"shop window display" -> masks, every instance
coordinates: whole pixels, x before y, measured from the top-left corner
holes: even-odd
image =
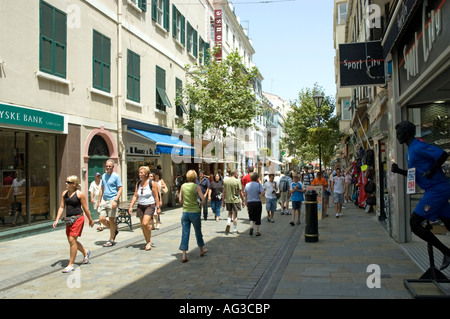
[[[42,133],[30,133],[8,130],[2,130],[0,137],[0,169],[1,173],[0,200],[0,230],[8,229],[12,226],[25,226],[37,222],[50,219],[55,214],[52,214],[51,195],[50,186],[55,184],[55,137],[51,135]]]

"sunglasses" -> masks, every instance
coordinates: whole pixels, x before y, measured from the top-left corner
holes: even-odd
[[[65,181],[66,184],[74,184],[74,182],[69,181]]]

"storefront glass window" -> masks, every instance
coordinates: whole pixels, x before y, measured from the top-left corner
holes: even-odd
[[[37,133],[30,133],[1,129],[0,142],[0,169],[1,173],[0,196],[0,230],[8,229],[12,226],[22,226],[41,221],[46,221],[55,216],[55,204],[51,202],[49,198],[55,198],[51,190],[55,184],[55,137],[49,134]]]

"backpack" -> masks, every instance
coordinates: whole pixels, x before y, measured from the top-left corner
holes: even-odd
[[[367,180],[369,181],[365,184],[364,189],[364,191],[368,194],[374,193],[376,191],[376,187],[375,183],[371,180]]]
[[[288,177],[284,176],[283,176],[280,181],[280,190],[281,192],[285,192],[289,190],[289,184]]]

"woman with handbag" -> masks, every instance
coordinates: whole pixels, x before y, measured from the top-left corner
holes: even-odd
[[[66,211],[66,216],[64,220],[66,224],[66,234],[70,247],[70,256],[69,263],[65,269],[61,272],[68,273],[75,270],[74,263],[78,249],[84,255],[83,264],[89,263],[90,251],[85,249],[81,243],[77,240],[80,235],[81,237],[85,219],[83,213],[88,217],[90,227],[94,227],[94,221],[92,220],[86,196],[84,194],[80,189],[81,187],[77,176],[73,175],[66,178],[66,190],[62,192],[60,204],[55,221],[52,225],[55,229],[64,211]]]

